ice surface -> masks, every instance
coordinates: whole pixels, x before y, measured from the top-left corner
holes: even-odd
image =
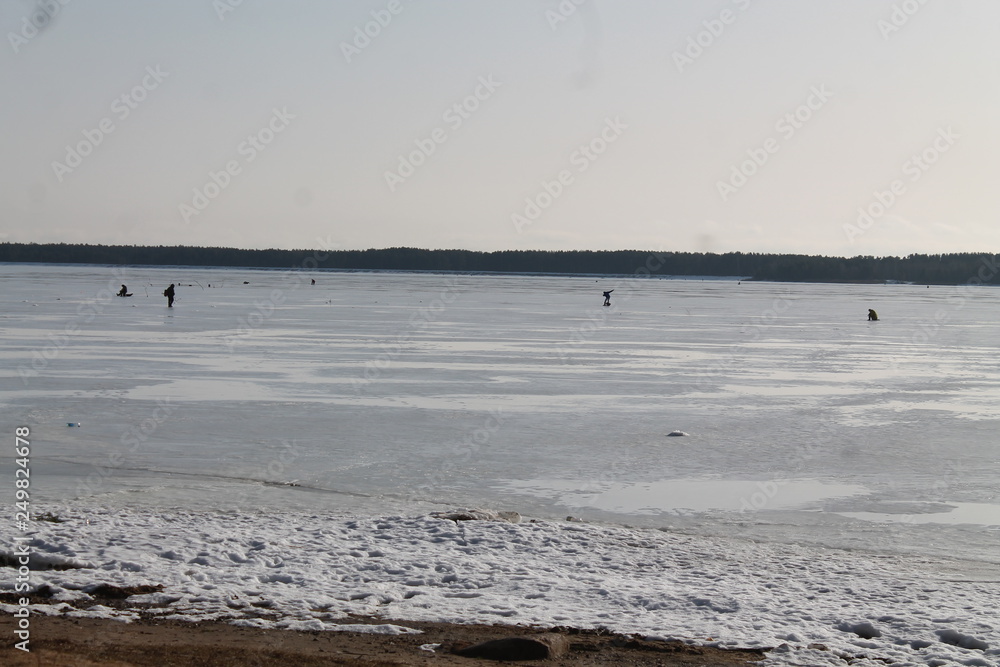
[[[555,536],[583,530],[588,546],[610,559],[594,563],[593,588],[619,586],[602,562],[648,562],[621,546],[627,540],[652,540],[689,566],[651,559],[649,571],[687,571],[683,596],[662,588],[666,602],[639,599],[641,588],[579,607],[555,585],[539,613],[504,586],[481,619],[636,627],[648,633],[728,636],[736,644],[829,641],[879,642],[878,651],[923,651],[905,659],[921,664],[994,655],[942,642],[936,630],[951,630],[998,648],[996,628],[978,616],[998,594],[1000,540],[996,433],[1000,424],[1000,293],[994,289],[901,285],[828,285],[578,277],[486,276],[2,264],[0,271],[0,400],[9,424],[31,427],[32,498],[37,510],[58,507],[126,527],[113,542],[138,556],[96,556],[110,538],[89,536],[79,519],[59,541],[45,537],[61,525],[35,524],[51,558],[82,563],[131,581],[166,584],[168,596],[183,593],[178,581],[194,581],[251,592],[258,586],[290,620],[325,623],[284,603],[326,581],[258,562],[251,547],[278,537],[277,523],[255,537],[249,524],[267,523],[263,508],[295,526],[295,517],[416,517],[467,505],[514,511],[552,521],[569,515],[609,526],[544,524]],[[428,518],[387,520],[386,543],[351,558],[399,558],[393,569],[416,576],[399,543],[424,544]],[[751,607],[762,590],[767,602],[803,617],[779,631],[776,622],[720,621]],[[732,549],[766,549],[765,575],[749,565],[706,580],[701,566],[722,567]],[[885,608],[845,593],[853,576],[852,591],[885,590],[878,578],[911,582]],[[375,600],[392,586],[380,569],[367,587],[348,580],[344,586]],[[514,533],[520,561],[546,551],[526,533]],[[302,568],[334,548],[311,537],[303,544]],[[884,637],[844,639],[838,625],[879,627]],[[807,619],[826,586],[841,609]],[[198,614],[231,614],[231,605],[190,602],[204,591],[186,598]],[[438,589],[425,617],[459,601]],[[199,545],[210,535],[234,540],[225,554]],[[94,572],[83,568],[44,575],[92,582]],[[758,576],[781,578],[782,599],[757,584]],[[177,534],[156,517],[207,528]],[[176,306],[169,310],[160,292],[171,282],[178,284]],[[963,591],[945,599],[913,588],[922,585]],[[532,576],[573,577],[547,568],[539,555]],[[10,457],[0,460],[0,477],[14,479]],[[122,282],[136,295],[125,300],[111,296]],[[510,563],[496,575],[516,579],[522,572]],[[601,292],[614,287],[613,307],[602,308]],[[662,609],[669,621],[635,620]],[[805,574],[790,562],[818,561]],[[866,322],[868,307],[879,310],[880,322]],[[399,610],[419,607],[403,595]]]
[[[556,500],[559,505],[591,508],[627,516],[648,515],[662,515],[665,511],[682,512],[716,510],[752,512],[765,507],[773,509],[819,506],[823,500],[867,493],[864,487],[841,484],[826,484],[812,480],[782,480],[761,482],[707,479],[691,480],[668,480],[653,482],[627,483],[609,482],[599,485],[587,480],[541,480],[510,481],[507,488],[512,492]]]

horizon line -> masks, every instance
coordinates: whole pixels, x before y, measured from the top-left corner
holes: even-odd
[[[394,246],[359,248],[323,248],[322,252],[364,252],[394,250],[413,250],[425,252],[463,252],[481,254],[513,252],[538,253],[616,253],[621,252],[702,255],[759,255],[812,257],[844,259],[866,258],[885,259],[904,259],[915,256],[933,257],[997,255],[997,252],[985,251],[973,251],[938,253],[911,252],[905,255],[876,255],[872,254],[840,255],[809,254],[801,252],[745,251],[735,250],[721,251],[703,251],[625,248],[604,250],[576,249],[553,250],[549,249],[523,249],[511,248],[492,250],[475,250],[464,248],[429,248],[402,245]],[[53,245],[114,248],[176,248],[226,250],[233,250],[247,252],[315,252],[318,248],[281,248],[277,247],[253,248],[230,246],[133,243],[129,244],[117,243],[97,243],[54,241],[13,241],[1,240],[0,246],[10,245],[35,246]]]

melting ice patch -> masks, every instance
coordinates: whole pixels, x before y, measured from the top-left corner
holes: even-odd
[[[898,503],[899,507],[894,509],[891,503],[883,503],[883,509],[892,511],[877,512],[873,511],[838,512],[838,514],[852,518],[876,522],[935,524],[1000,526],[1000,505],[985,503],[975,503],[956,502],[952,503],[924,503],[914,508],[914,503]]]
[[[575,480],[537,479],[533,480],[510,480],[498,486],[501,490],[511,493],[547,499],[567,508],[588,508],[623,514],[654,514],[684,511],[751,511],[805,508],[828,499],[865,494],[869,490],[857,485],[826,483],[815,480],[771,480],[759,481],[680,479],[630,483]]]

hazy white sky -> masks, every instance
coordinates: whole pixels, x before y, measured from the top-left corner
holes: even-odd
[[[0,4],[0,74],[3,159],[0,163],[0,240],[314,248],[322,241],[344,248],[408,246],[486,250],[514,248],[791,252],[841,255],[1000,251],[1000,226],[996,225],[1000,98],[1000,4],[992,0],[374,0],[171,0],[11,0]]]

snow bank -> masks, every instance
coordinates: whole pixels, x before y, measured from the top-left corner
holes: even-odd
[[[59,507],[65,523],[36,525],[35,541],[51,552],[70,553],[93,568],[33,571],[32,583],[48,587],[63,614],[133,620],[138,610],[184,620],[224,619],[255,627],[330,630],[359,628],[341,623],[350,613],[397,621],[418,620],[602,628],[722,646],[774,647],[767,664],[843,665],[842,656],[868,658],[853,664],[997,664],[1000,659],[1000,619],[995,611],[1000,587],[995,581],[949,581],[939,574],[949,564],[925,558],[890,557],[588,524],[554,522],[456,521],[432,517],[340,517],[282,514],[241,515],[213,513],[145,512],[100,509],[84,514]],[[162,591],[128,597],[125,611],[103,605],[100,598],[79,594],[101,582],[118,587],[163,585]],[[406,632],[401,625],[365,625],[368,632]],[[33,605],[40,613],[53,613],[49,605]]]

